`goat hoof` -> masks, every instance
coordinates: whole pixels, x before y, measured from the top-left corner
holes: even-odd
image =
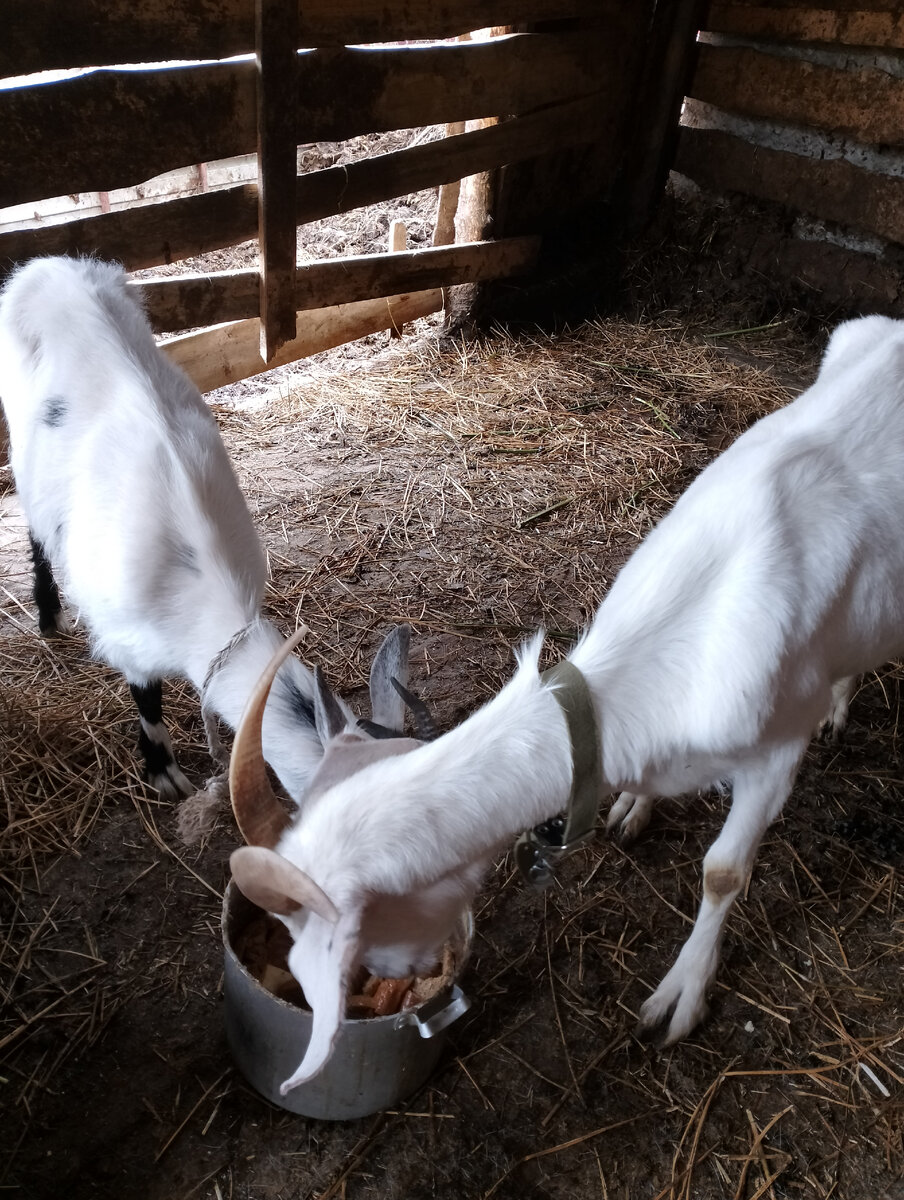
[[[655,798],[649,796],[624,792],[618,798],[613,805],[607,819],[607,830],[614,835],[619,844],[626,846],[635,841],[646,828],[649,822]]]
[[[174,802],[193,794],[196,790],[174,762],[163,771],[146,776],[147,783],[158,792],[161,798],[167,801]]]
[[[691,1032],[706,1016],[707,1006],[702,996],[682,994],[667,1001],[658,1001],[655,993],[642,1006],[635,1033],[641,1040],[654,1041],[662,1048],[667,1048],[686,1038]]]
[[[61,610],[55,613],[39,615],[39,630],[42,637],[48,639],[66,635],[72,632],[73,624],[69,616]]]

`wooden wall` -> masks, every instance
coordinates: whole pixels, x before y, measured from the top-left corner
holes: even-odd
[[[797,217],[795,228],[812,246],[808,254],[788,245],[788,257],[813,286],[837,291],[838,268],[845,255],[863,253],[863,301],[883,308],[904,300],[899,281],[899,247],[904,245],[904,7],[879,0],[840,0],[818,7],[799,0],[714,0],[703,23],[696,70],[689,86],[675,168],[709,191],[743,195],[781,204]]]
[[[112,191],[185,166],[250,153],[258,155],[258,182],[53,225],[0,233],[0,274],[34,254],[90,252],[120,260],[129,271],[169,263],[259,236],[260,270],[144,284],[150,311],[160,331],[260,317],[264,360],[270,361],[302,334],[297,313],[409,294],[453,285],[529,273],[538,261],[543,223],[530,190],[522,196],[523,213],[498,240],[294,268],[296,225],[556,152],[573,154],[584,202],[607,191],[623,150],[624,112],[652,2],[644,0],[633,16],[616,0],[185,0],[6,0],[0,52],[0,78],[88,67],[79,75],[0,88],[0,206],[28,205],[59,194]],[[297,175],[295,145],[435,124],[468,131],[346,166]],[[515,22],[534,31],[472,43],[453,40],[471,29]],[[568,189],[554,207],[568,211]],[[587,154],[594,170],[580,170]]]

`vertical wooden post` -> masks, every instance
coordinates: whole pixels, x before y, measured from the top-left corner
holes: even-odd
[[[434,246],[447,245],[455,242],[455,217],[458,207],[461,184],[460,179],[440,186],[438,198],[434,232],[432,242]],[[446,124],[445,133],[447,137],[463,133],[465,129],[465,121]]]
[[[405,223],[400,219],[395,219],[391,222],[388,243],[388,249],[391,254],[403,251],[407,248],[407,229]],[[403,327],[399,325],[393,325],[390,330],[390,339],[401,337]]]
[[[634,127],[628,139],[621,200],[623,225],[627,233],[636,232],[649,220],[664,190],[666,180],[674,159],[679,133],[679,121],[683,100],[692,78],[697,56],[697,33],[705,21],[708,0],[672,0],[668,4],[656,3],[644,48],[644,68],[634,92]]]
[[[261,355],[268,362],[281,346],[296,336],[295,289],[296,233],[295,213],[297,89],[297,26],[298,0],[256,0],[256,33],[258,80],[258,153]]]

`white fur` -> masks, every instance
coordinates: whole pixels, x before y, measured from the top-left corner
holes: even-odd
[[[833,334],[816,384],[786,408],[759,421],[697,479],[629,560],[571,658],[588,680],[599,718],[605,787],[626,793],[613,809],[613,823],[635,833],[647,822],[651,795],[680,795],[724,781],[732,786],[732,805],[723,829],[704,859],[704,895],[695,928],[665,980],[641,1009],[642,1026],[668,1021],[667,1040],[683,1037],[705,1013],[705,993],[715,973],[724,920],[751,867],[758,844],[790,793],[804,749],[821,718],[843,721],[852,676],[881,664],[904,647],[904,323],[875,316],[843,325]],[[559,812],[568,796],[572,771],[568,735],[558,704],[537,676],[538,639],[525,649],[515,678],[484,709],[434,743],[371,764],[323,792],[284,836],[276,850],[315,880],[338,908],[344,936],[302,910],[285,919],[296,940],[291,966],[320,1009],[305,1059],[285,1087],[295,1086],[317,1072],[329,1054],[341,1018],[344,975],[358,960],[389,974],[404,974],[434,954],[478,885],[483,867],[517,832]]]
[[[90,632],[94,653],[139,686],[167,677],[183,677],[201,689],[210,662],[239,629],[255,623],[213,680],[206,700],[211,710],[235,727],[251,689],[283,637],[259,615],[266,575],[264,556],[215,422],[199,392],[156,346],[151,328],[120,267],[88,259],[50,258],[33,260],[15,273],[0,296],[0,393],[10,433],[12,467],[31,533],[43,545],[60,587]],[[298,802],[323,751],[312,726],[292,710],[293,689],[310,699],[313,688],[309,672],[294,658],[285,665],[263,721],[264,753],[292,797]],[[176,764],[152,783],[170,794],[189,789]],[[59,423],[47,423],[47,401],[54,396],[62,403]],[[163,725],[143,725],[153,740],[169,745]]]

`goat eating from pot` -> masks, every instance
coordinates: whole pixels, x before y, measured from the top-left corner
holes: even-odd
[[[261,722],[267,696],[278,669],[305,632],[301,630],[276,654],[249,701],[233,747],[230,782],[235,817],[247,845],[232,853],[231,865],[236,884],[248,899],[283,920],[293,939],[287,965],[301,986],[313,1014],[311,1039],[299,1069],[280,1086],[282,1095],[315,1075],[329,1059],[345,1010],[349,978],[363,963],[374,975],[395,978],[422,973],[433,967],[441,956],[443,944],[474,891],[485,866],[419,887],[406,870],[397,873],[396,883],[403,890],[376,891],[353,864],[362,858],[385,862],[390,874],[395,857],[404,847],[369,844],[365,826],[373,824],[369,810],[358,827],[349,829],[347,815],[334,825],[323,808],[313,829],[304,821],[292,823],[271,789],[261,751]],[[388,636],[374,662],[370,679],[373,720],[353,723],[332,694],[319,669],[315,669],[315,724],[325,750],[306,797],[306,810],[318,809],[322,797],[339,783],[380,761],[413,752],[435,734],[425,708],[398,680],[407,677],[408,630]],[[405,704],[414,710],[420,739],[395,732],[403,728]],[[356,848],[338,871],[326,865],[342,861],[341,845],[349,839]],[[329,880],[329,895],[314,879],[319,862]],[[409,868],[417,866],[412,843]],[[309,873],[296,865],[299,861],[311,864]]]
[[[643,1031],[663,1027],[668,1044],[684,1038],[706,1013],[706,993],[716,974],[725,922],[753,867],[758,844],[786,803],[813,732],[826,715],[834,731],[842,726],[856,676],[904,653],[904,471],[904,322],[874,315],[843,324],[832,335],[817,378],[795,401],[758,420],[702,472],[621,568],[597,613],[566,659],[584,683],[598,737],[599,792],[618,795],[609,822],[625,836],[636,836],[650,817],[652,797],[688,795],[717,784],[730,784],[733,799],[723,828],[703,860],[703,894],[694,927],[674,964],[639,1013]],[[274,824],[255,850],[237,851],[235,867],[241,888],[280,908],[297,941],[290,963],[315,1010],[313,1043],[287,1088],[311,1076],[326,1059],[341,1016],[344,980],[359,961],[383,974],[406,973],[434,955],[477,890],[484,867],[509,839],[563,811],[578,781],[578,753],[565,712],[580,689],[538,669],[542,634],[520,650],[518,671],[499,693],[457,727],[425,745],[406,738],[347,746],[347,731],[333,732],[321,767],[326,784],[290,828]],[[339,752],[360,763],[346,773]]]

